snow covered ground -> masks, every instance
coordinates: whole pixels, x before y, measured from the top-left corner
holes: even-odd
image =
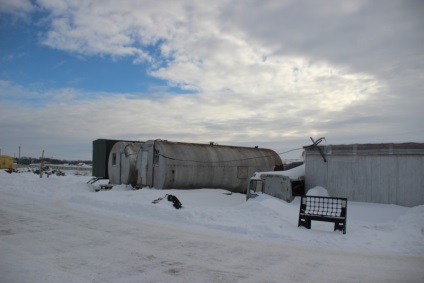
[[[246,201],[245,195],[218,189],[182,190],[159,190],[144,188],[135,192],[124,186],[115,186],[111,191],[94,192],[99,183],[90,186],[86,182],[92,177],[77,175],[40,177],[32,173],[9,174],[0,170],[0,282],[309,282],[422,282],[424,275],[424,206],[410,208],[393,205],[348,202],[347,233],[333,232],[333,223],[313,222],[311,231],[298,226],[299,198],[290,203],[264,195]],[[166,198],[155,205],[151,201],[172,193],[181,201],[183,208],[177,211]]]

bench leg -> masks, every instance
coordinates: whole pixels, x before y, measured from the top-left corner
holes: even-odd
[[[299,218],[298,227],[302,226],[308,229],[311,229],[311,219],[306,217],[301,217]]]
[[[344,235],[345,233],[346,235],[346,227],[344,223],[345,222],[335,222],[334,227],[334,231],[339,230],[337,231],[342,231]]]

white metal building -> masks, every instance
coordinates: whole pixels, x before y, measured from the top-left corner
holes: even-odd
[[[345,197],[352,201],[393,204],[411,207],[424,204],[424,143],[407,143],[391,144],[360,144],[319,146],[323,154],[323,157],[317,147],[305,147],[305,191],[317,186],[321,186],[327,189],[330,195],[334,197]]]

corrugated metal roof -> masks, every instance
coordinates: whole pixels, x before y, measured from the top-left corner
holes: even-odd
[[[424,143],[412,143],[391,143],[369,144],[352,144],[332,145],[318,146],[322,151],[325,155],[424,155]],[[306,146],[304,148],[306,154],[311,155],[318,155],[320,154],[317,147],[312,147]]]

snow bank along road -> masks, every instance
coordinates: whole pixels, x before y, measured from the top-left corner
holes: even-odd
[[[0,282],[313,282],[420,282],[424,276],[424,257],[397,255],[377,255],[292,246],[287,245],[203,234],[198,231],[185,231],[174,228],[152,225],[121,218],[80,211],[67,207],[61,202],[40,203],[5,192],[0,198]]]

